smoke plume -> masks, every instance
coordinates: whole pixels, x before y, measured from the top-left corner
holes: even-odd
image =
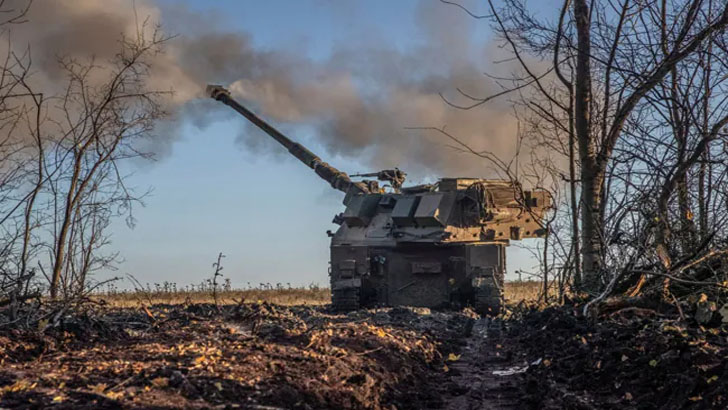
[[[452,148],[453,142],[435,132],[409,130],[408,127],[447,127],[447,131],[478,150],[487,150],[507,159],[515,154],[516,122],[506,101],[494,101],[473,110],[459,110],[446,104],[440,94],[462,103],[469,102],[456,89],[478,96],[486,96],[501,90],[482,73],[492,71],[493,45],[473,43],[474,21],[455,8],[434,2],[422,2],[415,18],[422,35],[419,45],[403,51],[383,41],[363,40],[338,44],[327,58],[315,60],[304,54],[288,50],[256,50],[250,34],[215,30],[217,16],[202,16],[180,7],[164,12],[150,0],[59,0],[36,2],[28,14],[26,23],[13,26],[9,32],[14,47],[29,46],[33,57],[34,81],[44,87],[51,88],[64,82],[57,58],[93,59],[101,65],[118,53],[120,36],[148,35],[157,21],[165,28],[185,27],[184,32],[169,40],[165,52],[153,61],[150,84],[157,90],[175,90],[168,109],[178,117],[160,130],[157,150],[162,150],[175,139],[175,125],[183,116],[200,127],[230,113],[203,95],[207,82],[228,85],[234,96],[299,140],[303,140],[296,130],[313,130],[312,137],[328,151],[319,155],[341,155],[362,160],[374,169],[398,166],[416,176],[483,176],[489,173],[483,160]],[[247,146],[268,147],[249,126],[241,125],[240,141]]]

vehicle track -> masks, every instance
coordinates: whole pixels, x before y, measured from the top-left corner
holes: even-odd
[[[520,390],[517,375],[507,375],[501,376],[493,373],[499,371],[505,371],[516,367],[509,355],[504,353],[501,348],[500,339],[501,323],[487,318],[482,318],[475,321],[458,360],[453,362],[449,365],[452,376],[450,385],[444,401],[448,410],[504,409],[519,409]]]

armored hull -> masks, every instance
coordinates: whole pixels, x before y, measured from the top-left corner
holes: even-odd
[[[541,213],[547,198],[543,193],[522,192],[518,186],[507,181],[470,178],[446,178],[431,186],[403,189],[402,193],[370,194],[350,199],[346,211],[335,220],[342,225],[332,236],[330,273],[333,307],[346,311],[360,307],[404,305],[430,307],[473,305],[479,313],[492,314],[499,312],[502,305],[504,276],[506,268],[505,248],[511,240],[542,236],[545,232],[540,225]],[[523,206],[519,198],[529,201],[529,206]]]

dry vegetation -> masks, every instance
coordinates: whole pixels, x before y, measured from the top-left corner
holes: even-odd
[[[505,283],[505,296],[507,304],[516,304],[522,301],[537,301],[541,295],[542,283],[538,281],[514,281]]]
[[[179,288],[174,284],[168,283],[145,288],[140,287],[134,290],[126,291],[117,290],[113,287],[94,295],[93,299],[114,307],[133,307],[141,305],[168,304],[185,304],[216,303],[215,294],[209,287],[203,284],[195,288]],[[286,306],[301,305],[324,305],[330,303],[330,292],[328,288],[311,285],[304,287],[273,286],[268,284],[262,284],[257,287],[252,287],[248,289],[232,289],[228,286],[217,292],[217,303],[222,304],[255,303],[263,302]],[[538,301],[542,284],[537,281],[515,281],[506,283],[505,296],[507,303],[516,304],[522,301]]]
[[[330,303],[330,293],[328,288],[315,286],[306,287],[259,287],[247,289],[221,289],[215,293],[207,289],[200,290],[196,289],[169,290],[159,289],[138,289],[130,291],[117,291],[98,293],[93,296],[94,300],[102,301],[112,307],[131,307],[143,305],[168,304],[172,305],[181,304],[200,304],[207,303],[212,304],[216,303],[221,304],[258,303],[263,302],[286,306],[299,305],[322,305]]]

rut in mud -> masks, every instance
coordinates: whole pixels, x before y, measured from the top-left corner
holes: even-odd
[[[451,376],[450,381],[452,388],[446,389],[445,396],[447,410],[506,409],[517,409],[521,395],[519,388],[518,367],[514,364],[513,355],[503,348],[502,331],[502,322],[482,318],[474,321],[472,328],[456,360],[449,365]]]
[[[261,408],[324,409],[329,408],[380,409],[514,408],[518,394],[506,379],[492,376],[492,369],[507,367],[508,358],[499,353],[494,338],[498,327],[469,312],[438,312],[414,308],[396,308],[364,310],[345,315],[329,312],[326,307],[284,307],[262,303],[225,306],[218,310],[214,305],[154,306],[147,311],[136,309],[106,309],[66,318],[61,326],[44,335],[17,332],[0,336],[0,408],[151,408]]]

